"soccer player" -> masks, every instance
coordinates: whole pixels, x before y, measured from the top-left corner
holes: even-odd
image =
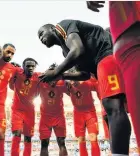
[[[24,136],[24,151],[23,155],[26,156],[31,156],[31,137],[33,136],[34,130],[34,121],[35,115],[33,101],[36,96],[37,96],[38,92],[38,74],[35,72],[34,71],[36,67],[37,63],[38,65],[37,61],[32,58],[26,58],[23,62],[23,70],[22,70],[16,74],[16,78],[10,81],[10,88],[14,90],[14,95],[13,99],[11,120],[12,124],[12,131],[13,135],[12,142],[11,156],[19,156],[19,146],[21,139],[21,135],[23,132]]]
[[[39,129],[41,142],[41,151],[40,155],[43,156],[49,156],[48,148],[51,135],[52,129],[54,130],[59,148],[59,156],[67,156],[67,150],[65,145],[66,129],[66,124],[64,115],[63,100],[63,93],[64,93],[68,92],[64,81],[60,80],[61,81],[53,81],[49,83],[44,83],[40,84],[40,91],[39,91],[42,103],[41,106],[41,116]],[[57,66],[54,64],[50,66],[49,70],[52,70]]]
[[[89,80],[86,81],[71,81],[71,87],[69,87],[70,94],[71,100],[73,104],[74,108],[73,115],[74,113],[74,124],[75,136],[77,137],[79,142],[80,156],[88,156],[88,153],[86,147],[86,141],[85,134],[87,128],[87,130],[89,135],[89,139],[91,143],[91,156],[100,156],[100,151],[97,138],[98,132],[98,123],[95,109],[94,102],[93,103],[94,99],[92,97],[91,91],[96,91],[96,85]],[[94,82],[96,83],[96,81]]]
[[[14,45],[9,43],[8,43],[4,45],[1,51],[0,68],[0,156],[4,156],[4,140],[5,136],[6,122],[5,106],[5,102],[7,94],[7,90],[8,84],[12,76],[14,76],[15,72],[16,72],[16,68],[11,64],[9,62],[13,57],[15,53],[16,50]]]
[[[77,80],[85,80],[90,78],[90,73],[93,73],[98,79],[100,91],[102,102],[108,115],[110,132],[111,134],[111,150],[113,154],[124,154],[128,155],[129,149],[129,143],[130,135],[131,131],[130,122],[124,108],[124,89],[122,77],[118,66],[114,59],[112,51],[113,51],[112,43],[110,34],[101,27],[99,26],[77,20],[63,20],[55,26],[51,24],[47,24],[43,26],[39,29],[38,34],[40,41],[48,47],[52,47],[54,45],[59,45],[63,50],[63,54],[65,59],[59,66],[54,69],[56,70],[48,71],[43,75],[40,78],[44,81],[48,82],[60,77],[64,79]],[[67,70],[75,65],[80,72],[72,73],[63,73]]]
[[[114,54],[118,64],[120,65],[121,70],[123,74],[125,84],[125,88],[127,99],[129,112],[130,112],[137,140],[137,143],[140,150],[140,120],[140,99],[139,95],[140,85],[139,81],[140,79],[140,71],[139,73],[140,65],[140,52],[139,54],[140,48],[140,10],[140,1],[110,1],[109,3],[109,7],[110,27],[112,36],[114,44]],[[97,8],[99,12],[98,6],[100,5],[104,6],[99,2],[94,2],[94,4],[91,0],[88,4],[89,8],[94,11],[95,11]]]

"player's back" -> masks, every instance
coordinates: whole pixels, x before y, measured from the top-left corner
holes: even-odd
[[[56,25],[56,30],[58,30],[58,31],[64,39],[65,40],[66,40],[68,35],[72,33],[78,33],[82,41],[86,51],[86,55],[83,57],[86,58],[86,56],[88,61],[91,60],[92,57],[93,59],[92,61],[96,63],[94,64],[98,64],[99,61],[106,56],[112,54],[112,43],[110,40],[110,34],[106,32],[103,28],[97,25],[92,24],[85,22],[77,20],[64,20],[60,22]]]
[[[116,42],[117,39],[130,28],[136,23],[139,23],[139,26],[137,27],[140,27],[140,1],[110,1],[110,26],[113,39],[113,42]]]

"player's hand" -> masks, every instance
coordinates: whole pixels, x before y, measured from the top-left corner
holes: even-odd
[[[95,12],[99,12],[100,10],[98,9],[104,7],[104,5],[105,1],[86,1],[88,9],[89,9]]]
[[[10,63],[16,67],[21,67],[18,63],[14,62],[12,62]]]
[[[55,73],[55,70],[47,70],[46,72],[39,76],[40,82],[47,82],[47,83],[55,80],[56,81],[61,79],[61,77],[57,77]]]

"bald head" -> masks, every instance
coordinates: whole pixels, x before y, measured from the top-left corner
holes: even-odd
[[[38,31],[38,36],[42,43],[48,47],[48,48],[53,46],[54,44],[54,32],[55,26],[51,24],[48,24],[44,25],[41,27],[40,28]]]

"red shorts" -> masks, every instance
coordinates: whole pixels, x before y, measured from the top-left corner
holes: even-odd
[[[1,105],[0,106],[0,129],[2,129],[5,133],[6,127],[6,119],[5,110],[5,106]]]
[[[66,124],[64,115],[59,115],[61,116],[54,117],[47,115],[41,115],[40,122],[39,130],[40,134],[40,138],[41,140],[43,139],[50,138],[51,136],[52,129],[53,129],[56,136],[57,137],[66,137]]]
[[[76,137],[85,136],[86,128],[87,128],[89,134],[93,133],[98,134],[98,124],[97,119],[96,112],[90,111],[92,112],[80,112],[74,111],[74,123],[75,135]]]
[[[35,118],[35,114],[33,110],[28,112],[16,110],[12,110],[11,120],[12,124],[12,131],[18,130],[22,130],[23,134],[26,136],[33,136],[34,134],[34,128]]]
[[[117,38],[131,26],[135,23],[139,21],[140,23],[140,1],[110,1],[109,9],[110,25],[112,37],[114,42],[118,39]]]
[[[123,78],[119,67],[113,55],[111,55],[104,58],[104,59],[99,62],[97,70],[98,79],[99,85],[99,89],[101,97],[101,99],[102,99],[112,96],[122,93],[125,93],[124,84]]]

